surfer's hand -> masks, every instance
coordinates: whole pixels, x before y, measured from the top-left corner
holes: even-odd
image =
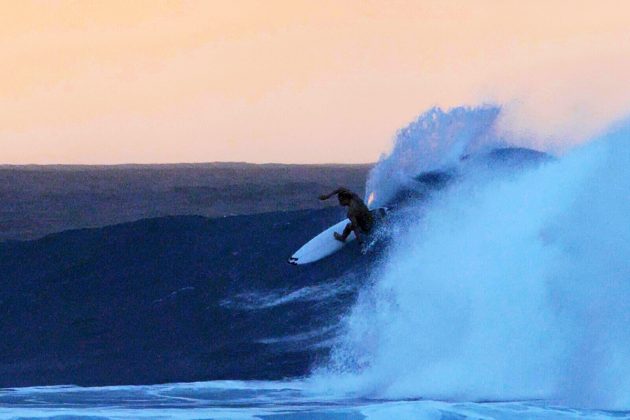
[[[321,195],[317,198],[319,198],[319,200],[324,201],[328,199],[329,197],[326,195]]]

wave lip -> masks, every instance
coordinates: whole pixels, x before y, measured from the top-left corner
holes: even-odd
[[[398,190],[408,185],[414,177],[424,172],[439,170],[457,164],[463,156],[487,149],[499,147],[506,144],[496,132],[495,126],[500,112],[499,107],[489,105],[475,108],[458,107],[446,112],[438,108],[433,108],[424,113],[406,127],[398,131],[392,151],[382,156],[377,164],[370,172],[366,185],[366,194],[373,208],[384,206],[395,196]]]

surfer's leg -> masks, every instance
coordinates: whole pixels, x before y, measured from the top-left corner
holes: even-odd
[[[362,233],[368,234],[371,232],[373,225],[373,219],[370,214],[369,216],[358,219],[360,229],[361,229]]]
[[[342,234],[341,235],[334,231],[334,235],[335,239],[340,240],[338,241],[344,242],[353,230],[353,226],[352,223],[348,223],[345,227]]]

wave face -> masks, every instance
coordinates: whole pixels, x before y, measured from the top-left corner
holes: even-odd
[[[551,399],[574,406],[609,408],[630,408],[630,222],[630,124],[625,125],[556,160],[499,178],[493,165],[466,164],[468,174],[421,205],[413,203],[390,229],[395,240],[344,321],[344,333],[339,336],[328,364],[314,373],[313,383],[333,391],[380,398],[428,398],[444,400],[484,400]],[[392,153],[375,168],[369,183],[373,190],[394,194],[401,186],[404,175],[419,168],[430,169],[460,156],[469,146],[498,140],[492,127],[500,111],[493,108],[458,109],[447,115],[434,109],[401,133]],[[411,132],[423,134],[412,140]]]

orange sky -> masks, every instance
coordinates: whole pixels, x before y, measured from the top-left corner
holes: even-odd
[[[519,143],[555,150],[582,140],[630,112],[630,2],[624,1],[329,1],[84,1],[33,2],[5,0],[1,2],[0,30],[0,163],[123,163],[231,161],[308,163],[325,162],[372,162],[389,148],[396,131],[428,107],[495,102],[506,106],[502,127]]]

